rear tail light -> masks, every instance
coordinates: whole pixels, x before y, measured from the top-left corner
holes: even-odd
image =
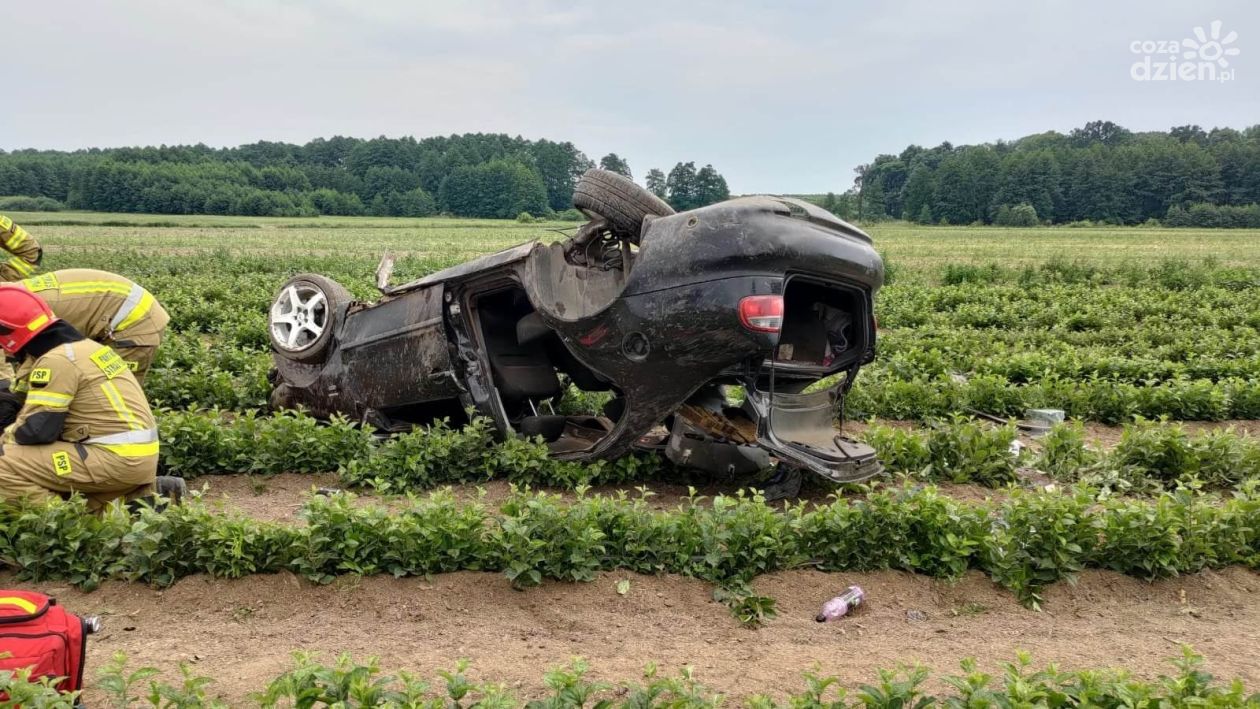
[[[745,296],[739,303],[739,313],[741,322],[745,328],[757,332],[776,333],[780,332],[782,325],[784,310],[783,296],[778,295]]]

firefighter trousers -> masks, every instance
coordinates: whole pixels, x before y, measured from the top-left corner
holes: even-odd
[[[24,498],[35,501],[68,496],[77,492],[87,498],[89,509],[98,511],[115,499],[131,500],[153,493],[158,463],[158,455],[136,457],[122,456],[99,446],[59,441],[50,444],[36,445],[5,444],[0,449],[0,499],[13,500]]]

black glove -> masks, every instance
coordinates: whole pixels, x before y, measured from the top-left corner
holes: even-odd
[[[23,403],[21,398],[10,390],[10,380],[0,380],[0,429],[7,427],[15,421]]]
[[[21,408],[21,404],[8,395],[0,397],[0,429],[6,428],[15,421]]]

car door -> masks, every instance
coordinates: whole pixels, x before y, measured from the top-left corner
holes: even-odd
[[[380,410],[437,400],[458,397],[459,390],[452,373],[448,343],[442,314],[443,285],[436,284],[406,293],[349,316],[341,336],[340,352],[348,386],[353,395],[368,407]]]

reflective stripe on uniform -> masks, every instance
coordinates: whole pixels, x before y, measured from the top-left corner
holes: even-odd
[[[110,323],[110,332],[120,332],[133,325],[148,314],[155,302],[155,298],[141,286],[133,283],[127,296]]]
[[[12,251],[15,249],[27,240],[28,236],[27,232],[21,226],[14,226],[12,229],[13,236],[8,239],[4,245],[6,249]]]
[[[99,444],[99,447],[103,448],[121,456],[128,457],[145,457],[158,455],[160,450],[160,444],[156,441],[150,443],[132,444]]]
[[[63,294],[83,295],[90,294],[111,293],[126,296],[131,292],[133,284],[125,282],[103,281],[80,281],[76,282],[61,283],[60,289]]]
[[[20,257],[14,256],[6,263],[12,268],[21,276],[24,277],[31,275],[35,271],[35,267]]]
[[[130,410],[127,406],[121,394],[111,380],[101,384],[101,388],[104,394],[121,421],[134,431],[143,430],[144,427]]]
[[[104,445],[138,443],[150,443],[158,441],[158,431],[154,429],[139,429],[94,437],[84,440],[85,444]]]
[[[50,408],[67,408],[73,399],[72,395],[55,392],[32,390],[27,394],[26,401],[26,405],[39,406]]]
[[[123,457],[145,457],[159,454],[158,430],[154,429],[140,429],[86,439],[83,443],[101,447]]]

